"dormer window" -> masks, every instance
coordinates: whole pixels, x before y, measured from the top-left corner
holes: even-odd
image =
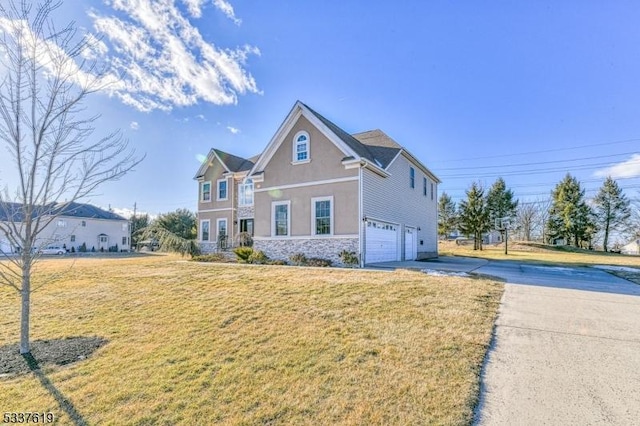
[[[307,132],[298,132],[294,138],[293,145],[293,163],[305,163],[310,161],[309,148],[309,136]]]

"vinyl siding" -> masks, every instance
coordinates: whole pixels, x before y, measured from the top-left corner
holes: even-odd
[[[405,226],[420,228],[417,234],[418,245],[417,243],[418,258],[437,253],[437,184],[427,176],[423,174],[421,170],[410,162],[404,155],[399,155],[387,170],[391,176],[384,178],[367,169],[363,169],[363,213],[366,217],[390,222],[402,225],[401,232],[404,238]],[[415,188],[410,188],[410,166],[415,169]],[[426,196],[423,195],[423,177],[427,177],[428,192]],[[434,196],[432,201],[430,190],[430,183],[434,183]],[[404,252],[404,244],[400,245]],[[419,244],[422,239],[423,245]]]

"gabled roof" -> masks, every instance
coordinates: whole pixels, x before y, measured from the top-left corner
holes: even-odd
[[[372,161],[380,163],[381,167],[385,168],[390,164],[400,151],[402,148],[399,144],[379,129],[354,134],[353,137],[368,148],[372,155]]]
[[[46,205],[34,206],[34,216],[39,215],[58,215],[68,217],[87,218],[111,220],[128,220],[123,217],[112,212],[104,210],[92,205],[72,202],[65,207],[65,203],[50,204]],[[0,203],[0,221],[7,221],[11,220],[20,222],[24,220],[23,204],[15,203]]]
[[[248,171],[252,169],[258,156],[252,157],[251,159],[247,159],[233,155],[218,149],[211,149],[207,157],[206,161],[203,162],[194,178],[197,179],[203,176],[214,159],[218,159],[227,172],[232,172],[234,173]]]

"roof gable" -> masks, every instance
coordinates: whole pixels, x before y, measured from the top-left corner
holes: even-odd
[[[357,143],[357,141],[345,132],[325,118],[316,113],[300,101],[297,101],[270,141],[250,172],[252,175],[263,171],[266,166],[285,139],[285,137],[294,126],[300,117],[303,116],[314,126],[347,157],[361,157],[360,153],[355,150],[349,138]]]
[[[199,168],[194,178],[195,179],[202,178],[214,160],[218,160],[224,168],[226,172],[242,172],[251,170],[254,165],[254,161],[252,161],[255,157],[248,159],[233,155],[218,149],[211,149],[206,159]]]

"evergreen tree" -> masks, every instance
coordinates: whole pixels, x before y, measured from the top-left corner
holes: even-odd
[[[608,176],[594,199],[597,223],[604,234],[603,239],[603,250],[608,252],[608,244],[609,236],[611,231],[618,230],[627,225],[631,216],[630,202],[625,196],[615,180]]]
[[[552,204],[549,213],[549,218],[547,223],[548,233],[550,239],[561,237],[569,244],[572,240],[576,247],[580,247],[582,241],[591,241],[596,228],[593,218],[593,213],[591,209],[586,203],[584,199],[584,195],[585,191],[581,188],[579,181],[568,173],[562,181],[558,183],[552,193]]]
[[[484,195],[484,191],[480,184],[474,182],[466,192],[467,199],[460,202],[459,213],[459,227],[462,233],[468,236],[473,236],[474,240],[474,250],[482,249],[482,234],[490,229],[489,213]]]
[[[512,190],[506,188],[506,184],[503,178],[499,177],[494,183],[487,194],[487,206],[491,228],[496,229],[497,220],[503,218],[510,218],[513,222],[516,217],[518,204],[518,200],[514,200],[514,196]]]
[[[451,234],[452,231],[456,229],[457,223],[457,219],[456,204],[446,192],[443,192],[438,203],[438,233],[444,238]]]

